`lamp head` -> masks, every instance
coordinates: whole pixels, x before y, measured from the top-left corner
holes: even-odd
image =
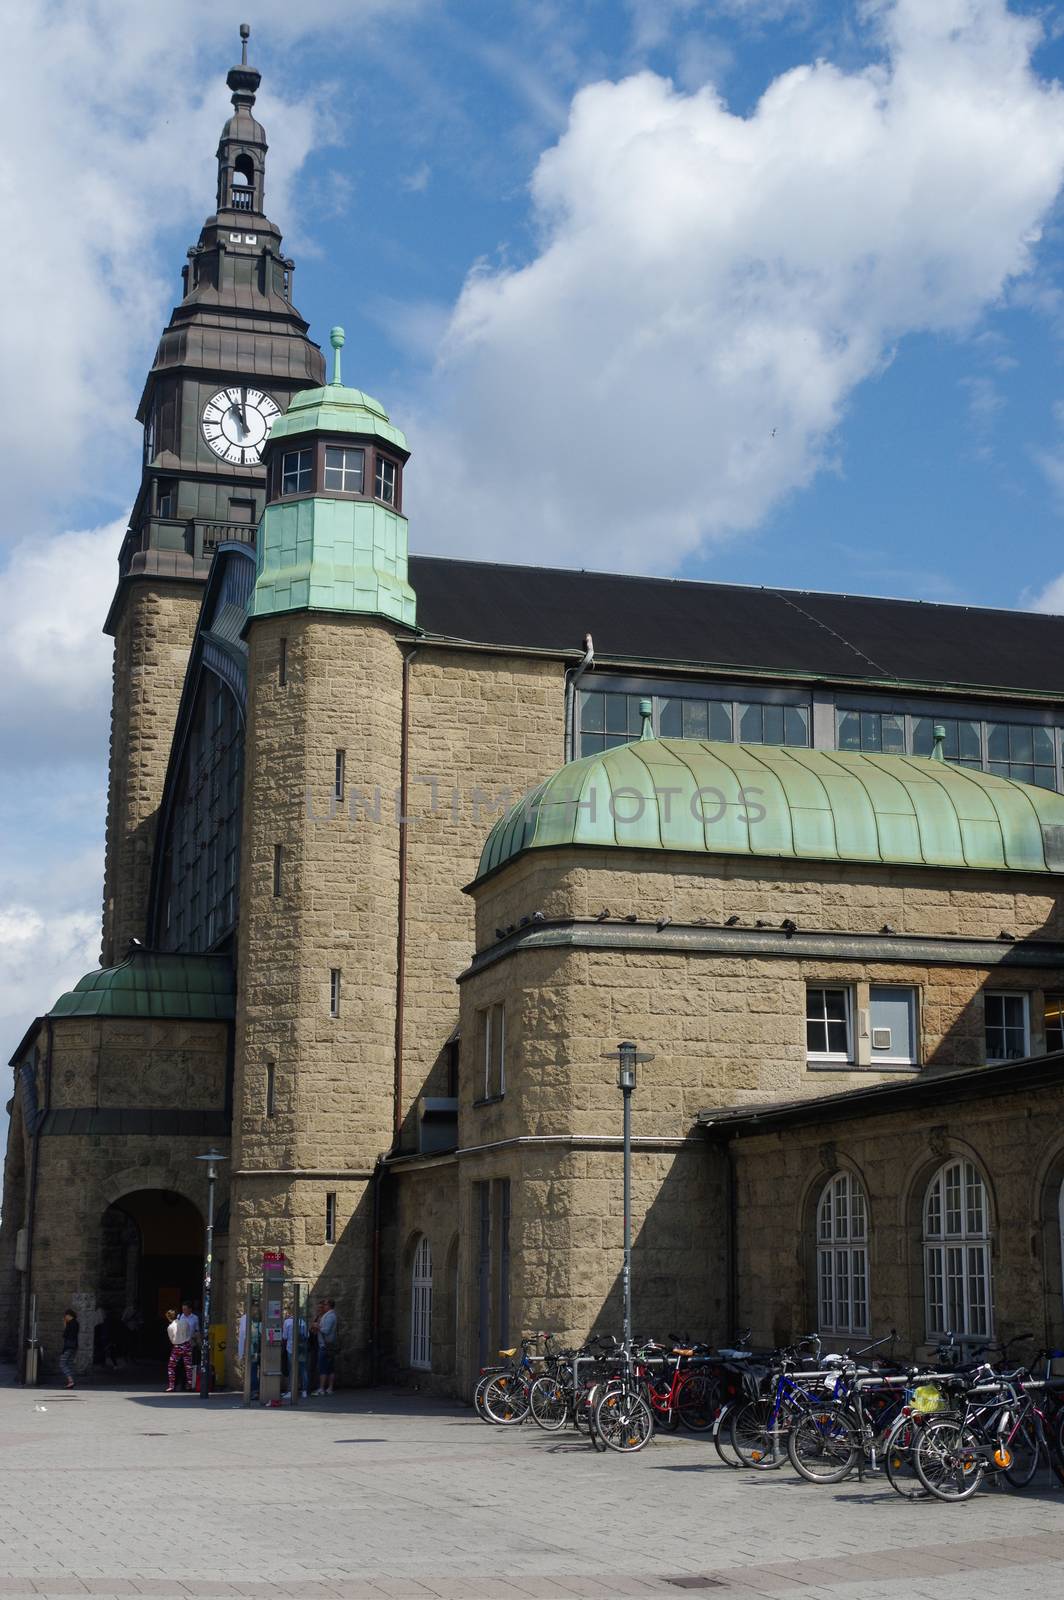
[[[633,1091],[636,1085],[637,1067],[637,1048],[634,1042],[624,1041],[618,1045],[618,1086],[624,1091]]]

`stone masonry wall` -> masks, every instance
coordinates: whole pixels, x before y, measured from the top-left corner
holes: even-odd
[[[155,829],[187,666],[202,597],[202,585],[137,581],[127,585],[115,634],[101,965],[112,965],[123,956],[130,937],[145,937]]]
[[[1059,1348],[1064,1332],[1058,1202],[1064,1173],[1064,1088],[1057,1086],[919,1110],[884,1111],[843,1121],[831,1119],[733,1138],[738,1216],[738,1319],[753,1328],[755,1341],[775,1345],[816,1328],[818,1317],[815,1275],[815,1210],[825,1182],[840,1168],[857,1173],[868,1199],[870,1326],[875,1337],[898,1328],[900,1356],[922,1347],[926,1339],[922,1241],[924,1196],[935,1171],[953,1155],[973,1160],[982,1172],[990,1200],[993,1240],[991,1256],[995,1337],[1002,1339],[1031,1330],[1039,1343]],[[838,1348],[853,1340],[840,1337],[833,1342]]]

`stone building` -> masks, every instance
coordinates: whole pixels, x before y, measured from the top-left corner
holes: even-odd
[[[651,1053],[635,1095],[634,1292],[637,1327],[727,1336],[742,1321],[769,1339],[818,1323],[839,1338],[891,1322],[915,1345],[947,1323],[969,1336],[1060,1320],[1060,1148],[1054,1129],[1064,1043],[1064,621],[1053,617],[411,556],[403,507],[409,445],[378,400],[342,382],[338,328],[332,378],[291,301],[292,266],[263,210],[266,154],[245,47],[219,152],[218,210],[206,222],[144,392],[145,461],[109,618],[115,665],[102,965],[29,1026],[16,1054],[0,1245],[0,1314],[7,1349],[24,1347],[32,1305],[46,1330],[73,1299],[89,1328],[97,1309],[134,1311],[149,1355],[165,1299],[198,1291],[208,1144],[225,1153],[213,1304],[231,1330],[265,1249],[284,1249],[298,1277],[339,1302],[343,1380],[405,1375],[462,1391],[487,1353],[534,1325],[576,1336],[619,1321],[620,1098],[606,1053],[630,1037]]]

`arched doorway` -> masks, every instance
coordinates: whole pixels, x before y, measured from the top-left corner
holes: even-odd
[[[162,1359],[168,1352],[165,1311],[187,1299],[198,1308],[203,1275],[204,1221],[198,1208],[184,1196],[169,1189],[144,1189],[125,1194],[108,1206],[101,1220],[98,1302],[120,1349],[133,1358]]]

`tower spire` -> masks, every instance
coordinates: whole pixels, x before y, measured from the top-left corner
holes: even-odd
[[[219,212],[232,211],[262,215],[264,211],[264,168],[267,145],[265,131],[253,115],[256,94],[261,82],[261,73],[248,63],[249,24],[243,22],[240,26],[241,63],[230,68],[226,82],[232,93],[233,114],[224,127],[217,153],[219,168],[217,208]]]

